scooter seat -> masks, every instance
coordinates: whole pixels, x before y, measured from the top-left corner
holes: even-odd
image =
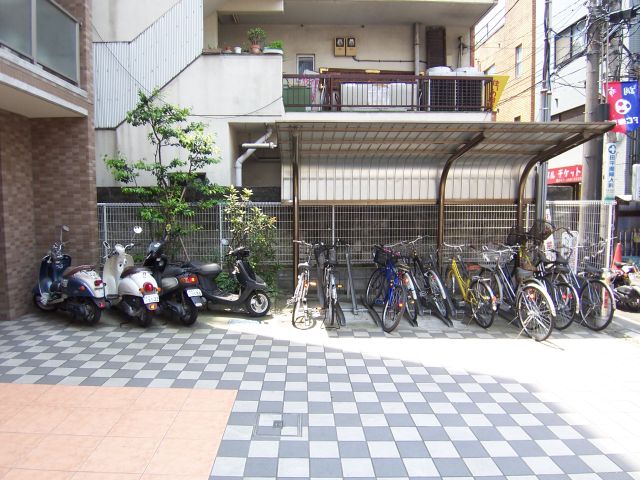
[[[73,276],[75,274],[85,270],[94,270],[96,266],[92,265],[81,265],[73,267],[68,267],[63,273],[63,277],[66,278]]]
[[[146,272],[151,272],[151,270],[145,267],[139,267],[131,266],[133,267],[129,267],[125,268],[121,275],[121,279],[126,277],[137,273]]]
[[[169,277],[175,277],[180,275],[184,273],[184,268],[181,267],[176,265],[167,265],[165,269],[162,273],[162,278]]]
[[[204,275],[205,276],[217,275],[222,272],[222,267],[217,263],[213,263],[203,264],[195,262],[190,263],[185,265],[186,268],[195,273]]]

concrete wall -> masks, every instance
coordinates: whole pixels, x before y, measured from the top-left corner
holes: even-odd
[[[482,45],[476,46],[475,57],[475,64],[478,69],[484,71],[495,64],[495,75],[508,75],[509,79],[498,105],[498,111],[496,117],[497,121],[512,121],[519,116],[522,121],[534,121],[536,116],[535,109],[535,64],[537,44],[535,40],[536,10],[537,1],[527,2],[520,2],[516,0],[507,0],[505,7],[507,12],[504,26],[498,30]],[[520,76],[515,78],[515,50],[518,45],[522,45],[522,67]]]
[[[94,25],[99,35],[94,32],[94,41],[121,41],[125,42],[130,41],[147,28],[163,14],[180,0],[92,0],[93,5]]]
[[[399,70],[413,73],[414,69],[413,59],[414,55],[414,25],[368,25],[364,27],[357,25],[266,25],[265,29],[267,33],[267,43],[274,40],[282,40],[284,44],[284,73],[297,73],[296,54],[315,54],[316,69],[321,67],[359,69]],[[469,48],[464,51],[461,65],[458,65],[458,37],[462,37],[464,44],[470,45],[470,36],[469,29],[462,27],[446,27],[447,63],[450,67],[470,66]],[[246,35],[249,25],[219,25],[219,46],[248,46]],[[358,61],[351,57],[334,57],[334,38],[352,36],[357,38]],[[421,27],[421,71],[425,70],[426,51],[424,41],[426,27]],[[213,35],[208,29],[209,24],[205,18],[205,44],[213,42]]]
[[[162,90],[163,100],[169,103],[192,108],[193,120],[200,120],[207,124],[209,132],[215,135],[222,162],[209,168],[206,172],[210,181],[222,184],[232,184],[233,161],[237,156],[237,149],[231,135],[230,123],[255,123],[260,134],[256,138],[264,132],[263,124],[272,122],[283,115],[283,106],[280,98],[282,94],[282,60],[281,56],[259,55],[202,55]],[[142,158],[153,159],[153,151],[146,137],[148,132],[143,127],[133,127],[125,123],[118,127],[115,131],[101,130],[97,132],[96,149],[95,155],[98,166],[98,186],[117,186],[104,166],[103,157],[120,152],[132,161]],[[152,181],[151,177],[141,177],[141,183],[148,184]]]

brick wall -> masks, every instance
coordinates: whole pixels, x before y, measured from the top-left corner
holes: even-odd
[[[505,24],[484,43],[475,47],[475,66],[483,71],[495,64],[495,75],[508,75],[509,79],[498,106],[497,121],[513,121],[515,117],[521,116],[521,121],[535,121],[535,59],[536,45],[535,41],[536,7],[536,0],[521,2],[517,0],[507,0],[505,6]],[[520,75],[515,78],[515,50],[518,45],[522,45],[522,66]]]
[[[3,319],[15,317],[26,312],[31,304],[31,290],[35,282],[40,255],[34,250],[35,239],[33,194],[32,188],[31,137],[29,119],[0,110],[0,187],[0,311]]]

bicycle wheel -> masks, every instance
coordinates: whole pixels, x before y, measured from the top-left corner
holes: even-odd
[[[445,274],[445,286],[448,290],[451,296],[451,298],[457,301],[462,301],[462,293],[455,276],[449,266]]]
[[[416,284],[415,280],[410,272],[405,272],[403,276],[403,292],[405,296],[404,302],[406,303],[405,314],[408,320],[413,323],[417,323],[418,311],[418,299],[416,291]]]
[[[435,308],[435,314],[445,319],[449,319],[451,315],[450,309],[447,300],[445,299],[446,295],[445,289],[438,274],[432,270],[428,270],[425,275],[428,288],[429,299]]]
[[[495,302],[495,297],[490,287],[487,283],[479,281],[474,281],[470,287],[468,294],[470,307],[472,312],[472,317],[478,325],[485,329],[490,327],[492,324],[496,313]]]
[[[395,285],[391,291],[384,308],[382,319],[382,327],[385,332],[390,333],[397,327],[406,307],[403,300],[404,296],[403,289],[400,285]]]
[[[382,306],[384,302],[385,286],[386,285],[384,273],[381,269],[376,269],[372,274],[367,285],[365,296],[365,301],[368,307]]]
[[[516,299],[516,311],[521,325],[526,334],[537,341],[544,341],[550,336],[555,324],[555,316],[552,301],[543,288],[534,283],[530,283],[523,286]]]
[[[325,327],[335,328],[337,323],[337,310],[336,305],[337,299],[335,278],[333,273],[329,272],[326,277],[325,302],[326,307],[325,314]]]
[[[565,282],[554,282],[552,290],[547,289],[551,295],[552,293],[552,299],[556,308],[556,317],[554,329],[563,330],[570,326],[576,316],[578,307],[578,294],[573,286]]]
[[[499,308],[503,301],[503,287],[502,282],[499,276],[496,272],[491,270],[486,269],[481,272],[482,278],[488,279],[489,283],[488,284],[492,291],[495,296],[495,300],[497,308]]]
[[[582,323],[592,330],[596,331],[600,331],[606,328],[612,321],[615,309],[613,292],[609,286],[603,281],[599,279],[589,279],[580,291],[581,311],[581,315]]]

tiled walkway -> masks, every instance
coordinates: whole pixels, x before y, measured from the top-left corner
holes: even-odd
[[[422,321],[419,330],[404,327],[390,337],[365,324],[333,334],[317,328],[309,332],[295,332],[284,319],[261,324],[227,317],[213,326],[200,324],[193,329],[157,325],[146,331],[107,323],[91,330],[48,317],[35,316],[0,324],[0,382],[131,387],[210,388],[239,390],[210,476],[215,479],[266,478],[416,478],[441,477],[615,479],[640,478],[640,456],[632,457],[640,448],[640,374],[628,364],[640,360],[640,345],[619,331],[596,335],[576,326],[556,335],[546,346],[518,336],[516,330],[498,319],[496,327],[486,331],[457,322],[455,329],[446,329],[437,321]],[[620,427],[610,434],[591,422],[610,410],[608,394],[616,401],[615,408],[626,417],[607,418],[607,423]]]

